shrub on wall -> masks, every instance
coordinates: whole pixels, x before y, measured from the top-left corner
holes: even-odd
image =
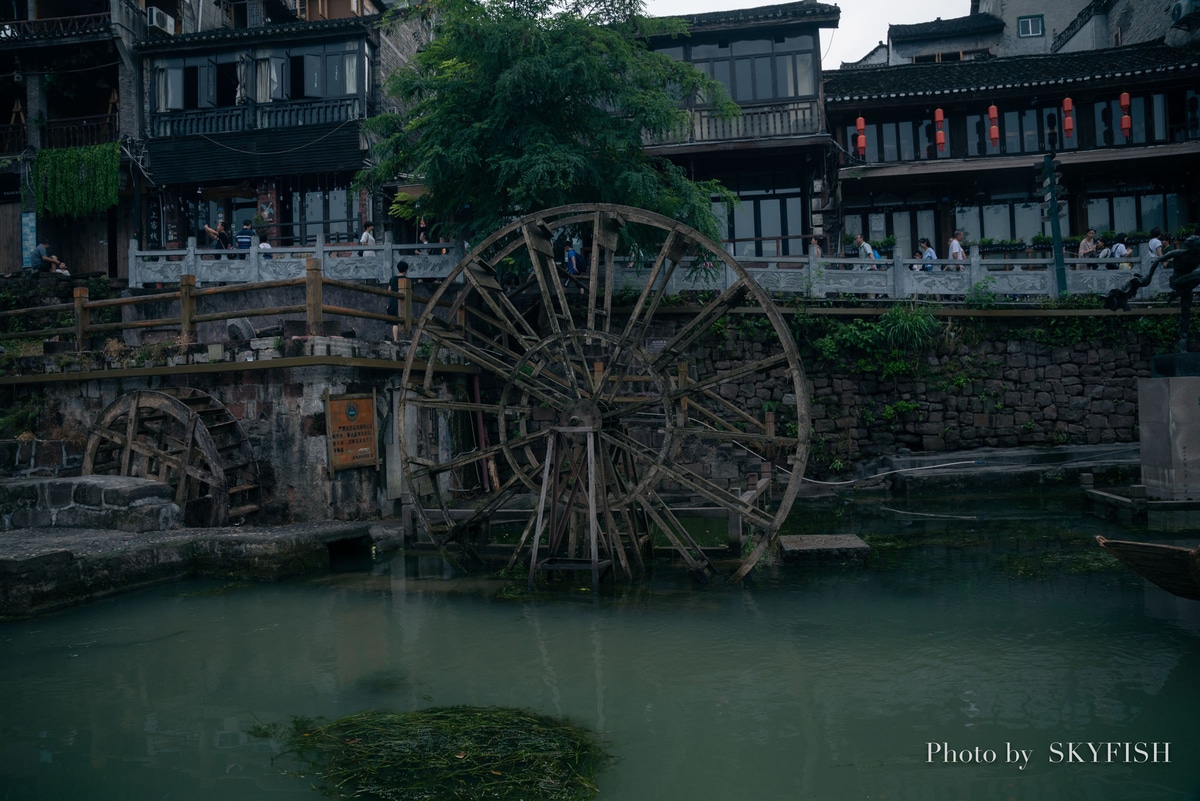
[[[32,176],[36,211],[39,216],[77,218],[105,210],[117,204],[120,174],[120,146],[118,142],[94,146],[71,148],[46,148],[39,151],[34,159]]]

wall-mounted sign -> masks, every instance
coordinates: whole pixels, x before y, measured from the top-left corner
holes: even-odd
[[[338,470],[360,467],[379,467],[375,410],[375,394],[326,395],[325,399],[330,473]]]

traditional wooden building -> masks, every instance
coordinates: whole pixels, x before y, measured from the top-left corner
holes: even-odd
[[[197,20],[192,32],[160,32],[139,42],[145,134],[144,164],[147,176],[146,247],[177,247],[193,236],[202,246],[207,242],[203,228],[222,222],[233,232],[249,219],[260,237],[279,246],[356,239],[363,224],[381,211],[352,186],[355,174],[366,164],[367,146],[362,121],[378,112],[382,80],[421,43],[422,30],[406,30],[394,36],[381,26],[382,1],[299,3],[274,0],[224,3],[218,25],[210,27]]]
[[[683,16],[691,32],[687,38],[656,40],[652,47],[693,65],[723,84],[741,109],[741,117],[728,120],[715,119],[700,99],[689,100],[693,123],[685,135],[650,148],[684,166],[695,180],[718,179],[742,200],[732,208],[718,208],[719,217],[725,221],[724,238],[731,253],[742,260],[802,254],[811,235],[823,236],[823,211],[829,195],[822,179],[831,136],[823,110],[819,30],[837,27],[840,11],[836,6],[808,0],[758,8]]]
[[[871,241],[893,243],[905,253],[913,253],[918,237],[930,237],[941,256],[954,229],[963,229],[967,240],[1031,243],[1048,233],[1040,168],[1047,153],[1060,163],[1063,234],[1081,234],[1089,227],[1141,236],[1155,228],[1178,233],[1200,218],[1197,173],[1200,168],[1200,49],[1172,47],[1158,42],[1103,50],[840,70],[826,76],[826,106],[839,148],[837,183],[844,237],[861,232]]]
[[[77,272],[101,271],[116,275],[123,260],[128,239],[136,227],[128,205],[118,205],[103,211],[73,217],[37,215],[32,183],[34,163],[39,152],[113,145],[137,134],[136,61],[131,44],[146,33],[146,12],[128,0],[22,0],[0,5],[0,255],[0,271],[11,272],[26,264],[38,240],[48,240],[56,253]],[[120,163],[120,193],[131,198],[130,161],[123,151]]]

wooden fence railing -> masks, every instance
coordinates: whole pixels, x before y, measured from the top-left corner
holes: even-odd
[[[399,279],[399,291],[394,292],[384,287],[342,281],[324,277],[318,259],[308,259],[305,277],[273,281],[198,288],[194,275],[180,275],[178,289],[130,297],[91,300],[87,287],[75,287],[72,303],[56,304],[0,313],[0,322],[23,318],[44,319],[48,317],[71,315],[73,324],[7,332],[0,335],[9,339],[52,338],[74,338],[76,351],[84,351],[93,337],[110,332],[154,328],[178,328],[182,341],[196,342],[197,328],[200,324],[240,318],[271,317],[303,314],[307,335],[322,335],[326,315],[381,321],[400,326],[406,333],[411,330],[413,295],[409,279]],[[304,303],[270,306],[249,303],[250,308],[205,312],[199,307],[206,299],[238,293],[253,295],[288,287],[303,287]],[[394,315],[357,308],[331,305],[325,302],[325,288],[338,288],[355,293],[397,300],[398,314]],[[91,322],[103,310],[165,302],[178,304],[179,316],[107,322]]]

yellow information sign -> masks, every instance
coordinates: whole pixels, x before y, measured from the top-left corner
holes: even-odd
[[[367,466],[379,467],[374,394],[325,396],[330,471]]]

